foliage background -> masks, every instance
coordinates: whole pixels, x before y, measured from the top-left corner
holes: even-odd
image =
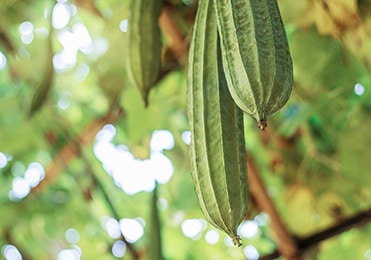
[[[281,237],[264,209],[272,202],[287,235],[300,245],[305,238],[333,226],[338,226],[350,217],[371,210],[370,148],[371,116],[371,0],[278,0],[286,27],[294,64],[295,85],[291,99],[282,111],[270,119],[268,131],[260,132],[251,118],[245,117],[247,151],[257,174],[262,180],[269,195],[268,202],[252,193],[245,228],[257,232],[244,233],[242,248],[234,248],[224,234],[218,232],[220,238],[212,245],[206,234],[215,236],[215,229],[204,222],[195,197],[189,172],[187,143],[183,140],[188,130],[186,111],[186,66],[188,45],[197,6],[197,1],[164,0],[160,23],[163,35],[163,67],[161,77],[149,97],[149,107],[145,110],[137,90],[127,84],[123,62],[127,51],[121,46],[124,33],[119,27],[130,11],[127,0],[85,0],[65,1],[3,0],[0,4],[0,148],[0,242],[3,258],[14,259],[20,253],[24,259],[151,259],[153,253],[166,259],[256,259],[257,253],[261,256],[284,251],[280,246]],[[362,225],[370,219],[367,214],[352,229],[303,249],[302,259],[371,259],[371,225]],[[129,152],[138,164],[148,162],[144,173],[140,173],[123,164],[121,171],[149,179],[149,186],[138,192],[125,192],[114,177],[112,167],[98,158],[95,148],[102,139],[112,149]],[[143,228],[143,235],[131,242],[122,234],[110,235],[103,224],[108,219],[118,221],[124,219],[136,220]],[[50,12],[58,6],[68,19],[51,29]],[[157,130],[166,130],[162,148],[150,150]],[[44,96],[41,108],[30,117],[34,93]],[[185,236],[182,228],[186,220],[192,220],[195,232],[191,237]],[[150,159],[156,157],[168,164],[149,164]],[[112,254],[113,245],[122,249],[119,257]],[[35,179],[25,173],[32,168]],[[157,190],[159,200],[151,199]],[[19,185],[24,193],[18,195]],[[165,145],[173,139],[174,145]]]

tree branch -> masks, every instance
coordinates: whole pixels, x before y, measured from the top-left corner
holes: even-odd
[[[301,250],[302,250],[317,244],[325,240],[338,235],[352,228],[359,227],[363,225],[368,224],[371,220],[371,209],[367,210],[357,214],[356,215],[344,220],[339,223],[319,232],[302,239],[298,239],[298,243]]]
[[[120,109],[117,110],[113,109],[106,115],[93,121],[88,127],[86,127],[76,139],[72,140],[65,145],[55,157],[51,163],[46,169],[45,174],[45,178],[36,187],[31,190],[30,194],[34,194],[39,192],[45,188],[56,179],[63,170],[67,164],[79,155],[79,150],[75,147],[81,147],[86,145],[92,143],[98,131],[106,124],[113,123],[123,116],[123,111]]]
[[[299,238],[296,240],[300,251],[303,252],[307,249],[320,243],[323,241],[338,235],[346,231],[356,227],[360,227],[367,224],[371,221],[371,209],[369,209],[364,211],[346,219],[337,224],[330,227],[324,230],[309,236],[305,238]],[[259,258],[262,260],[271,260],[277,258],[282,254],[277,250],[270,254]]]
[[[298,252],[298,246],[294,238],[290,234],[282,222],[278,213],[272,201],[267,192],[261,179],[257,168],[253,160],[247,155],[248,174],[249,186],[250,192],[259,208],[270,216],[271,224],[273,230],[276,236],[276,241],[280,254],[284,256],[287,260],[294,260],[299,259]]]
[[[188,46],[185,41],[183,36],[179,30],[173,16],[174,16],[175,11],[170,9],[172,8],[168,5],[164,4],[162,10],[159,20],[159,24],[161,29],[168,35],[169,35],[172,41],[171,45],[170,46],[171,51],[174,53],[176,58],[180,64],[185,65],[187,62],[187,53]]]

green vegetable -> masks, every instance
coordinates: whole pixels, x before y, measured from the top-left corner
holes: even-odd
[[[139,89],[146,107],[148,104],[148,97],[150,89],[153,87],[157,80],[161,66],[161,53],[162,47],[161,38],[161,34],[159,26],[159,17],[161,12],[162,0],[131,0],[130,11],[130,16],[128,19],[128,28],[125,37],[124,51],[128,54],[123,57],[126,61],[126,69],[130,83]]]
[[[200,0],[198,9],[189,53],[188,84],[188,113],[191,131],[191,138],[190,151],[192,175],[196,193],[201,209],[206,219],[217,228],[224,231],[232,238],[235,245],[240,246],[241,244],[237,231],[238,226],[244,218],[247,208],[248,199],[247,186],[247,176],[243,121],[243,111],[238,108],[230,95],[222,66],[221,51],[218,36],[215,11],[212,0]]]
[[[259,127],[263,130],[266,126],[266,122],[267,118],[282,108],[288,100],[291,93],[293,81],[293,68],[287,39],[284,27],[276,0],[235,0],[231,1],[219,0],[214,0],[217,16],[218,27],[222,41],[223,65],[225,71],[229,89],[233,98],[238,106],[245,112],[253,116],[258,122]]]

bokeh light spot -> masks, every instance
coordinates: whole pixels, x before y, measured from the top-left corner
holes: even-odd
[[[67,249],[61,250],[58,254],[58,260],[79,260],[81,255],[81,252],[78,250],[74,248],[72,249]]]
[[[54,28],[58,30],[63,28],[69,23],[70,17],[70,11],[67,5],[63,3],[57,3],[54,7],[52,17],[52,24]]]
[[[90,67],[86,64],[85,63],[78,65],[76,69],[75,76],[76,81],[81,82],[83,82],[86,78],[88,75],[90,71]]]
[[[12,189],[10,192],[10,197],[14,197],[17,199],[21,199],[25,197],[29,194],[30,190],[31,189],[27,180],[21,177],[15,177],[13,180],[12,185]]]
[[[62,93],[61,91],[61,96],[58,100],[58,107],[62,110],[66,110],[70,107],[71,103],[71,93],[68,91],[63,91]]]
[[[174,139],[172,134],[168,131],[160,130],[153,134],[154,137],[151,142],[151,146],[155,151],[151,151],[150,158],[145,160],[138,159],[132,154],[127,146],[123,145],[114,145],[111,142],[116,133],[116,128],[112,125],[106,125],[100,130],[96,136],[96,142],[94,146],[94,154],[100,161],[105,170],[113,179],[116,185],[122,189],[126,193],[130,195],[143,191],[148,192],[153,190],[156,182],[163,184],[168,182],[171,178],[174,172],[174,168],[171,160],[162,153],[162,149],[171,149],[174,145]]]
[[[134,219],[124,218],[119,221],[120,225],[120,228],[123,235],[129,242],[133,243],[135,242],[142,237],[144,233],[144,229],[142,225],[136,220]]]
[[[77,23],[73,25],[72,30],[74,37],[75,42],[74,43],[83,53],[87,54],[91,53],[93,49],[92,40],[90,36],[89,32],[85,25],[81,23]]]
[[[150,147],[151,151],[156,152],[160,152],[165,149],[169,150],[173,148],[174,146],[174,138],[171,132],[166,130],[157,130],[152,133],[152,137],[150,143]]]
[[[257,215],[256,215],[254,219],[259,226],[264,226],[268,224],[269,220],[269,216],[265,213],[261,213]]]
[[[0,152],[0,168],[5,168],[7,166],[7,162],[8,162],[7,158],[4,153]]]
[[[362,96],[364,94],[365,90],[364,86],[362,84],[358,83],[356,83],[354,87],[354,93],[359,96]]]
[[[15,246],[7,244],[2,247],[2,254],[6,260],[22,260],[22,256],[18,249]]]
[[[27,35],[22,35],[21,37],[21,41],[25,44],[27,45],[32,43],[33,39],[34,39],[34,35],[33,34],[29,34]]]
[[[65,233],[65,235],[66,239],[69,243],[74,244],[78,243],[80,239],[80,235],[78,231],[76,229],[72,228],[68,229]]]
[[[18,29],[21,35],[28,35],[33,33],[33,31],[34,27],[32,23],[28,21],[21,23]]]
[[[183,234],[187,237],[194,239],[195,239],[200,235],[201,231],[205,228],[205,224],[200,220],[202,219],[186,219],[188,220],[184,220],[181,227],[182,229]]]
[[[255,260],[259,259],[259,254],[257,250],[254,246],[250,245],[246,246],[243,250],[244,254],[248,260]]]
[[[108,234],[111,238],[116,239],[120,237],[121,236],[121,232],[119,222],[115,219],[111,217],[104,217],[102,221],[102,225],[105,230],[106,230]]]
[[[41,180],[45,177],[45,172],[43,167],[40,163],[34,162],[28,166],[28,167],[24,175],[24,179],[27,181],[30,186],[30,187],[34,187],[38,185]]]
[[[205,239],[208,244],[212,244],[212,245],[217,243],[219,240],[220,236],[219,232],[218,232],[215,230],[209,230],[205,235]]]
[[[241,235],[242,236],[246,238],[252,238],[257,235],[259,230],[258,225],[256,222],[257,221],[252,221],[246,220],[248,221],[245,221],[240,225],[238,230]]]
[[[189,131],[184,131],[181,136],[182,139],[185,144],[189,145],[191,141],[191,132]]]
[[[18,161],[13,164],[11,169],[13,176],[23,176],[23,175],[25,171],[25,167],[23,163]]]
[[[115,257],[120,258],[124,256],[126,252],[126,245],[123,241],[119,240],[117,241],[115,241],[112,247],[112,253]]]
[[[119,27],[122,32],[127,32],[128,26],[128,21],[129,20],[125,19],[121,21]]]
[[[152,153],[150,157],[150,160],[146,161],[148,162],[148,167],[149,167],[148,171],[152,173],[154,178],[158,183],[163,184],[167,183],[170,179],[174,173],[174,169],[171,160],[169,160],[166,156],[161,153]]]
[[[367,250],[364,255],[364,259],[367,260],[371,260],[371,250]]]
[[[106,124],[97,134],[96,136],[96,140],[99,142],[109,142],[113,139],[116,134],[116,129],[114,125],[110,124]]]
[[[1,70],[6,67],[7,61],[6,56],[0,51],[0,70]]]
[[[158,203],[159,208],[162,210],[166,210],[168,207],[168,202],[167,200],[163,198],[159,198]]]

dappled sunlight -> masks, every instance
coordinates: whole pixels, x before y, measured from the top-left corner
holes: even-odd
[[[359,96],[362,96],[364,94],[365,90],[364,86],[362,84],[358,83],[356,83],[354,87],[354,93]]]
[[[25,45],[32,43],[32,42],[34,38],[34,27],[32,23],[28,21],[21,23],[18,29],[20,34],[21,34],[21,40]]]
[[[11,171],[13,176],[23,176],[24,173],[26,169],[25,165],[22,162],[18,161],[17,161],[12,164]]]
[[[144,228],[141,223],[136,220],[137,219],[124,218],[119,221],[119,223],[121,232],[128,242],[133,243],[140,239],[143,236],[144,232]]]
[[[16,56],[16,60],[19,61],[23,60],[21,59],[29,60],[30,58],[30,52],[23,46],[19,48],[18,53]]]
[[[96,136],[96,142],[93,149],[96,156],[101,162],[103,167],[114,180],[115,184],[128,194],[132,195],[142,191],[151,192],[154,188],[156,182],[163,184],[167,183],[171,178],[174,172],[173,164],[170,159],[165,156],[162,152],[165,149],[172,149],[174,146],[174,138],[170,131],[162,130],[158,130],[153,132],[150,144],[150,157],[144,160],[138,159],[129,151],[129,148],[124,145],[115,145],[111,143],[112,140],[116,134],[116,128],[112,125],[108,124],[103,127]]]
[[[17,200],[22,199],[28,195],[31,189],[31,188],[28,182],[24,178],[20,177],[15,177],[13,180],[12,184],[12,188],[9,193],[9,199],[12,200]]]
[[[259,259],[259,254],[257,250],[254,246],[250,245],[247,245],[243,250],[244,254],[248,260],[255,260]]]
[[[5,168],[7,166],[8,162],[8,160],[5,154],[1,152],[0,153],[0,168]]]
[[[22,260],[22,256],[18,249],[13,245],[7,244],[2,247],[2,254],[6,260]]]
[[[74,36],[75,42],[76,40],[75,45],[78,49],[79,50],[85,54],[87,54],[91,53],[93,49],[92,40],[90,35],[85,25],[81,23],[77,23],[72,26],[72,32]]]
[[[172,176],[174,171],[173,166],[171,160],[161,153],[157,152],[158,153],[151,153],[150,158],[151,159],[144,161],[147,162],[146,166],[148,167],[148,171],[152,171],[151,172],[153,176],[157,183],[164,184],[168,182]]]
[[[52,22],[53,28],[57,29],[61,29],[65,27],[69,22],[71,16],[71,12],[68,4],[58,2],[55,6],[54,5],[52,16]]]
[[[75,73],[75,80],[78,82],[82,82],[86,79],[89,74],[90,70],[90,68],[87,64],[83,63],[77,66]]]
[[[74,23],[71,29],[63,28],[66,26],[63,26],[56,36],[59,42],[63,47],[62,51],[54,55],[53,62],[54,68],[58,71],[62,71],[69,68],[73,68],[77,62],[77,58],[78,50],[92,58],[96,58],[100,56],[105,53],[108,48],[108,41],[102,38],[92,39],[90,34],[85,24],[81,23]],[[89,66],[86,64],[81,64],[82,66],[77,68],[75,76],[78,82],[84,81],[90,70]]]
[[[371,249],[369,250],[367,250],[364,255],[364,259],[367,260],[371,260]]]
[[[220,235],[218,231],[214,230],[209,230],[205,235],[205,239],[207,243],[212,245],[217,243],[219,241]]]
[[[191,141],[191,132],[189,131],[184,131],[181,136],[182,139],[185,144],[189,145]]]
[[[30,187],[34,187],[38,185],[41,180],[44,179],[45,175],[45,173],[44,169],[42,165],[36,162],[32,162],[28,167],[24,175],[25,180],[27,181],[30,186]]]
[[[76,247],[68,249],[65,249],[61,250],[58,254],[58,260],[77,260],[81,259],[81,252],[80,248]]]
[[[128,24],[128,19],[125,19],[121,21],[119,25],[119,27],[122,32],[127,32]]]
[[[159,198],[158,201],[158,206],[160,210],[166,210],[168,207],[168,202],[167,200],[163,198]]]
[[[96,141],[101,142],[109,142],[113,139],[116,134],[116,127],[111,124],[107,124],[97,133],[96,137]]]
[[[5,55],[0,51],[0,70],[4,69],[5,68],[7,64],[7,60]]]
[[[103,227],[111,238],[116,239],[120,237],[121,235],[120,225],[118,221],[115,219],[111,217],[106,216],[102,218],[102,225]]]
[[[73,228],[69,228],[65,233],[66,240],[70,243],[72,244],[76,244],[78,243],[80,239],[80,235],[78,231],[77,230]]]
[[[40,163],[36,162],[30,163],[26,169],[23,163],[19,162],[15,162],[12,167],[12,173],[15,177],[12,182],[12,188],[9,192],[9,199],[13,201],[17,201],[22,199],[26,197],[30,192],[32,188],[36,187],[45,176],[45,172],[43,167]]]
[[[126,245],[123,241],[119,240],[117,241],[115,241],[112,246],[112,253],[115,257],[120,258],[124,256],[126,252]]]
[[[112,239],[117,239],[121,237],[121,235],[125,237],[125,239],[131,243],[133,243],[140,239],[144,235],[144,231],[145,221],[141,218],[134,218],[136,219],[128,218],[123,218],[118,221],[114,218],[106,216],[102,217],[102,225],[104,229],[107,233]],[[118,251],[121,248],[117,248]]]
[[[71,104],[71,100],[72,96],[71,92],[67,91],[63,91],[62,93],[61,91],[60,98],[58,100],[58,106],[61,110],[65,110],[69,108]]]
[[[182,231],[184,235],[185,236],[192,239],[199,239],[202,231],[206,228],[206,221],[203,219],[188,219],[184,220],[181,226]]]
[[[169,150],[173,149],[174,145],[174,138],[171,132],[166,130],[157,130],[152,133],[152,137],[150,143],[150,148],[152,152],[162,152],[164,149]]]
[[[257,236],[259,230],[258,225],[256,222],[257,221],[252,221],[248,220],[246,221],[245,221],[240,225],[238,229],[238,233],[243,237],[248,238],[252,238],[256,236]]]
[[[263,212],[264,213],[258,213],[260,214],[256,215],[254,219],[259,226],[263,226],[267,225],[269,221],[269,217],[268,214],[267,214]]]
[[[75,53],[68,51],[63,50],[63,51],[54,55],[53,60],[53,65],[55,69],[61,71],[65,69],[74,67],[75,63],[76,65],[77,58]]]

